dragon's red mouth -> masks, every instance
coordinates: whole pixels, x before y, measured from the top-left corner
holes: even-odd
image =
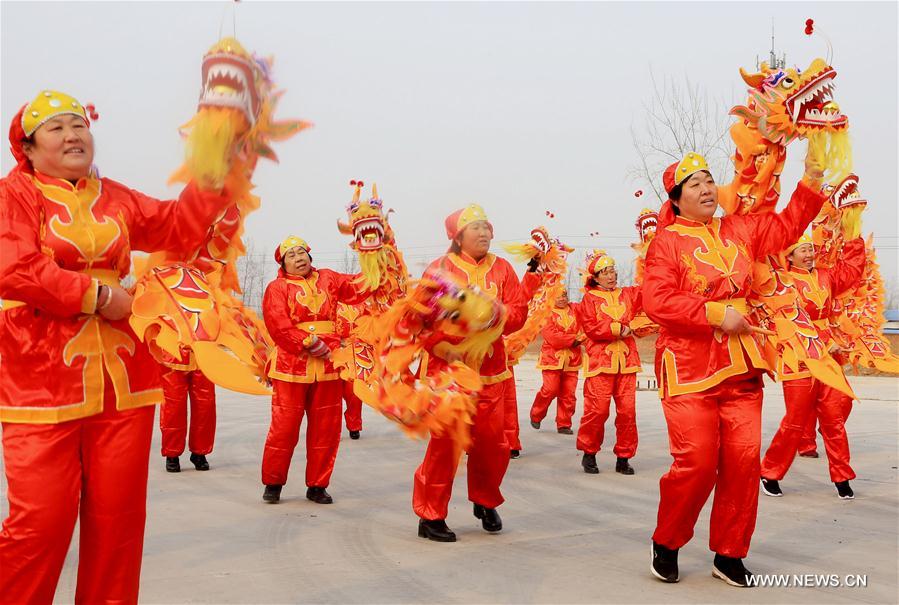
[[[658,216],[656,213],[652,213],[639,217],[636,225],[642,241],[646,241],[648,237],[656,232],[658,221]]]
[[[356,242],[360,251],[371,251],[379,249],[383,246],[384,228],[381,219],[377,217],[361,218],[353,223],[353,231]]]
[[[839,112],[839,107],[832,99],[834,88],[833,80],[836,76],[836,71],[832,68],[826,68],[799,89],[786,98],[786,108],[791,118],[796,125],[801,125],[817,127],[845,128],[848,124],[848,118]]]
[[[859,178],[856,175],[850,174],[838,185],[830,196],[831,201],[836,208],[840,210],[854,206],[867,204],[867,200],[861,197],[858,187]]]
[[[242,110],[246,115],[250,123],[254,123],[259,113],[260,101],[255,85],[254,68],[251,62],[231,54],[218,53],[205,56],[202,67],[203,86],[199,102],[200,106],[230,107]]]
[[[551,245],[548,235],[543,229],[535,229],[531,231],[531,237],[534,243],[543,255],[550,249]]]

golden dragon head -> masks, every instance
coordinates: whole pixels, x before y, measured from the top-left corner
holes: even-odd
[[[375,253],[387,245],[395,245],[393,230],[389,227],[388,216],[383,210],[383,203],[378,194],[377,185],[373,184],[371,192],[371,197],[367,200],[362,200],[361,191],[364,185],[363,181],[354,180],[349,182],[354,189],[352,200],[346,209],[348,217],[348,223],[338,222],[338,230],[345,235],[352,235],[354,239],[350,246],[359,253]]]
[[[523,244],[504,244],[504,250],[523,261],[530,261],[535,258],[539,258],[540,265],[544,271],[556,274],[563,274],[567,269],[566,259],[573,249],[565,244],[557,237],[551,237],[547,229],[543,226],[539,226],[530,232],[531,239]]]
[[[761,63],[759,72],[749,73],[740,68],[740,72],[744,82],[750,86],[748,105],[734,107],[730,113],[743,119],[757,128],[764,137],[774,143],[785,145],[798,138],[805,138],[811,134],[823,131],[835,132],[847,129],[849,119],[840,112],[839,105],[833,100],[835,69],[818,57],[802,72],[794,68],[772,68],[765,62]]]

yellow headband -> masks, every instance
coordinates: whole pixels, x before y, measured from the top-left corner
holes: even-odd
[[[22,115],[22,127],[26,136],[30,137],[42,124],[55,117],[68,114],[79,116],[88,122],[87,115],[85,109],[74,97],[58,91],[44,90],[24,108]]]

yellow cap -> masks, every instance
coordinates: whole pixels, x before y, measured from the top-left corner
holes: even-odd
[[[276,262],[281,263],[281,262],[285,253],[291,249],[297,247],[301,247],[308,252],[312,250],[305,240],[299,237],[291,235],[281,242],[275,254],[275,258]]]
[[[70,114],[78,116],[89,122],[84,108],[74,97],[58,91],[44,90],[24,108],[22,115],[22,127],[25,135],[29,137],[45,122],[60,115]]]
[[[590,275],[592,275],[601,270],[610,267],[615,267],[615,260],[602,249],[595,249],[586,256],[587,264],[587,270]]]
[[[813,241],[811,236],[807,234],[803,234],[798,241],[789,247],[785,250],[785,254],[788,255],[792,253],[796,249],[801,246],[805,244],[813,245]]]

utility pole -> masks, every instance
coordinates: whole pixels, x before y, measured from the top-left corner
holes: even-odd
[[[780,57],[777,56],[775,42],[774,20],[772,16],[771,43],[771,47],[769,52],[768,65],[769,69],[785,69],[786,65],[786,56],[783,52]],[[756,60],[757,69],[762,69],[757,55]]]

